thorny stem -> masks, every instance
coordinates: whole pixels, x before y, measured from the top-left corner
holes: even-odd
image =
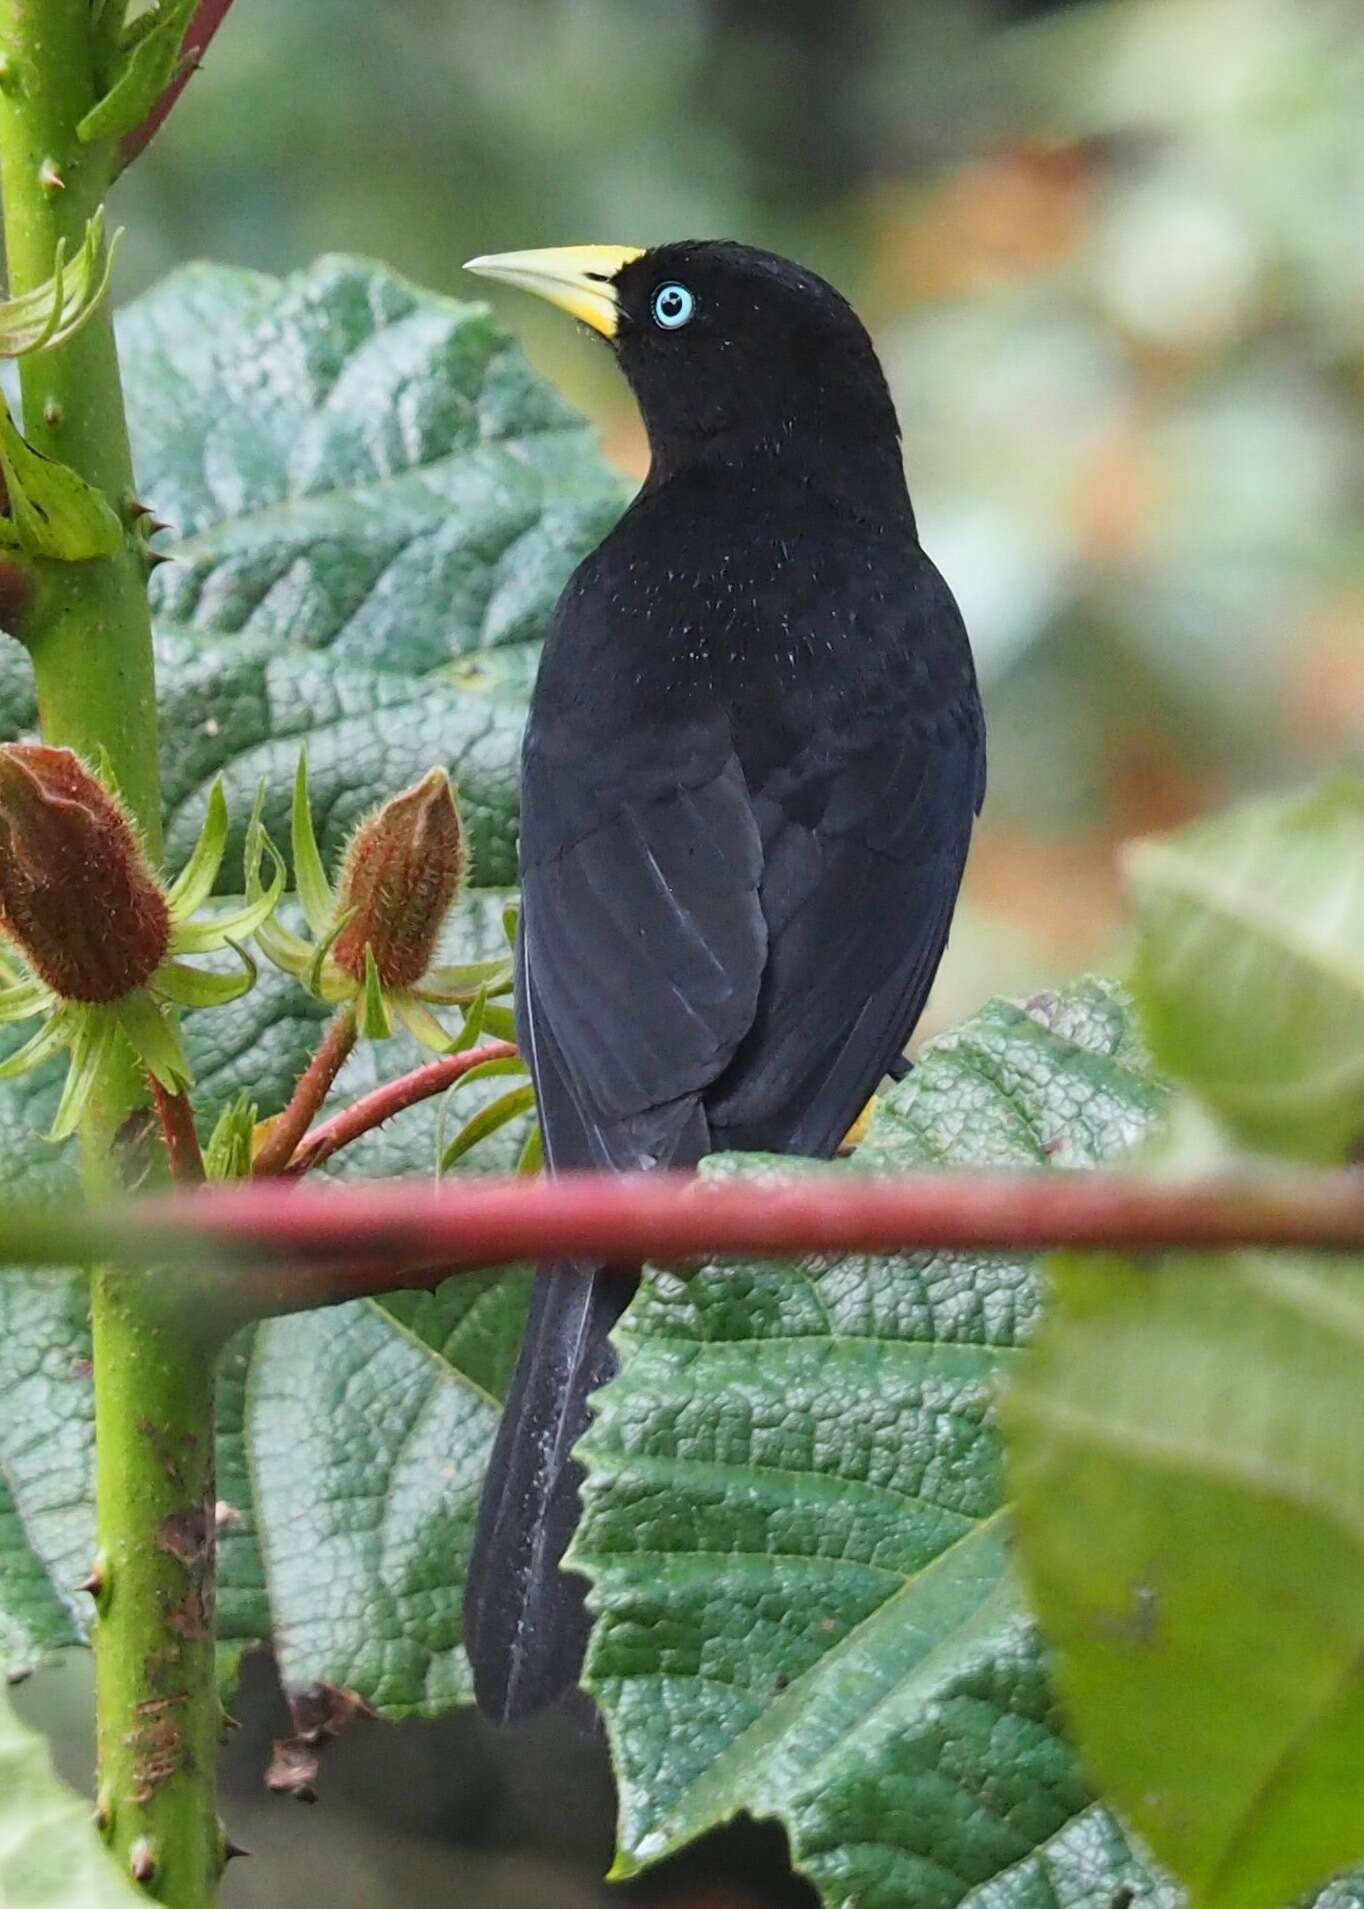
[[[205,1167],[194,1120],[192,1105],[186,1093],[172,1094],[154,1078],[150,1076],[149,1083],[164,1137],[172,1177],[177,1183],[189,1185],[202,1183],[205,1179]]]
[[[453,1274],[536,1258],[553,1262],[675,1260],[723,1253],[780,1258],[809,1253],[950,1250],[1033,1251],[1062,1246],[1131,1253],[1252,1247],[1359,1253],[1364,1249],[1364,1175],[1355,1170],[1212,1175],[1189,1179],[1094,1171],[913,1173],[892,1177],[833,1170],[806,1176],[705,1180],[671,1173],[562,1175],[535,1181],[517,1177],[344,1186],[246,1184],[161,1196],[90,1214],[59,1216],[45,1209],[0,1211],[0,1263],[66,1265],[95,1239],[129,1263],[171,1259],[175,1269],[159,1276],[190,1308],[216,1312],[223,1331],[246,1319],[436,1284]]]
[[[380,1086],[305,1135],[296,1148],[285,1170],[294,1177],[320,1166],[347,1145],[403,1111],[443,1091],[474,1068],[486,1062],[513,1058],[518,1050],[512,1042],[494,1042],[447,1056]]]
[[[96,1265],[91,1278],[100,1557],[95,1631],[101,1822],[114,1855],[156,1898],[179,1909],[208,1909],[222,1856],[215,1806],[216,1700],[212,1627],[213,1359],[186,1322],[162,1304],[160,1285],[139,1272]],[[42,734],[96,762],[103,751],[154,860],[162,850],[154,675],[143,559],[130,533],[114,556],[92,562],[37,561],[36,588],[21,631],[31,651]],[[81,145],[75,129],[97,94],[90,0],[0,0],[0,189],[10,290],[30,291],[51,274],[59,240],[73,256],[114,174],[113,144]],[[111,318],[106,308],[61,349],[28,357],[20,365],[24,432],[40,451],[67,464],[103,491],[127,524],[131,515],[132,467]],[[146,1094],[130,1051],[118,1050],[98,1083],[80,1133],[85,1176],[92,1198],[116,1192],[116,1132]],[[104,1242],[93,1234],[80,1258],[94,1262]]]
[[[337,1011],[317,1052],[297,1083],[289,1103],[276,1118],[254,1162],[253,1171],[256,1177],[267,1177],[284,1172],[355,1045],[357,1033],[355,1005],[347,1002]]]

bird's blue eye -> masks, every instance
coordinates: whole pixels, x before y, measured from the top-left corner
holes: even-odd
[[[661,286],[655,291],[652,302],[652,312],[655,322],[664,330],[676,330],[686,325],[694,315],[695,300],[693,295],[682,283],[670,282]]]

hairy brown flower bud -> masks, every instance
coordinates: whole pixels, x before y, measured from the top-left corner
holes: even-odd
[[[364,978],[366,947],[371,949],[381,982],[390,987],[408,987],[417,983],[433,962],[441,929],[463,881],[466,859],[462,826],[447,773],[436,768],[411,789],[392,799],[360,825],[349,845],[340,882],[339,911],[356,911],[332,947],[335,962],[358,981]]]
[[[166,955],[171,930],[166,900],[147,864],[133,828],[119,804],[72,751],[35,744],[0,745],[0,928],[19,945],[32,969],[60,997],[74,1001],[105,1002],[122,998],[146,981]]]

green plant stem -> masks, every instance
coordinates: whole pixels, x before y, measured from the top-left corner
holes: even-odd
[[[213,1636],[213,1357],[182,1317],[156,1302],[147,1275],[97,1267],[92,1277],[101,1592],[96,1629],[100,1818],[115,1856],[155,1897],[179,1909],[206,1909],[213,1899],[222,1856],[215,1801],[217,1707]],[[73,564],[42,560],[22,632],[32,655],[42,733],[96,761],[103,751],[154,860],[162,853],[154,675],[143,558],[131,534],[112,558]],[[74,130],[96,95],[90,0],[0,0],[0,186],[11,291],[29,291],[50,275],[59,239],[73,254],[111,179],[117,155],[111,144],[84,148]],[[112,324],[106,308],[68,345],[20,363],[24,431],[33,444],[104,490],[126,525],[132,520],[132,468]],[[114,1191],[117,1128],[145,1095],[130,1051],[120,1050],[98,1085],[80,1135],[87,1183],[94,1196]]]

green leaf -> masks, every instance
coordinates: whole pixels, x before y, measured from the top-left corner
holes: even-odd
[[[1364,1263],[1245,1253],[1222,1258],[1179,1256],[1141,1265],[1113,1257],[1073,1256],[1055,1266],[1056,1303],[1031,1358],[1010,1390],[1007,1411],[1022,1557],[1041,1618],[1059,1652],[1060,1683],[1089,1768],[1205,1909],[1275,1909],[1364,1853],[1357,1784],[1364,1745],[1364,1505],[1364,1398],[1358,1378],[1364,1331]]]
[[[176,73],[187,28],[193,16],[196,0],[159,0],[156,6],[138,20],[138,30],[114,67],[105,93],[77,124],[78,138],[84,143],[120,138],[137,128],[150,113]]]
[[[135,1909],[146,1898],[121,1876],[104,1849],[91,1820],[90,1805],[56,1777],[46,1743],[20,1723],[0,1685],[0,1900],[16,1909]]]
[[[65,465],[36,451],[15,426],[5,399],[0,393],[0,462],[7,488],[9,517],[0,519],[0,543],[21,548],[30,554],[73,562],[112,555],[122,544],[122,530],[118,517],[102,494]]]
[[[833,1256],[785,1265],[709,1265],[687,1278],[665,1271],[650,1275],[618,1329],[621,1374],[598,1395],[596,1418],[579,1449],[588,1469],[584,1517],[571,1560],[591,1578],[597,1620],[586,1673],[610,1732],[621,1796],[619,1875],[629,1875],[743,1809],[785,1822],[797,1861],[838,1909],[944,1909],[976,1898],[1019,1909],[1038,1898],[1053,1849],[1091,1799],[1063,1741],[1040,1653],[1012,1579],[1001,1515],[994,1389],[1036,1321],[1040,1293],[1032,1264],[1000,1255]],[[914,1075],[884,1096],[857,1164],[814,1169],[836,1173],[930,1164],[1083,1165],[1114,1156],[1157,1121],[1164,1103],[1133,1042],[1122,996],[1089,981],[1021,1008],[1000,1003],[928,1047]],[[1096,1817],[1088,1847],[1113,1853],[1114,1869],[1091,1868],[1072,1902],[1103,1909],[1120,1882],[1153,1885],[1106,1818]],[[752,1170],[716,1161],[714,1173]]]
[[[1247,803],[1169,837],[1136,844],[1127,854],[1126,868],[1139,934],[1134,981],[1157,1063],[1191,1085],[1241,1139],[1262,1150],[1323,1160],[1344,1158],[1364,1135],[1364,776],[1340,773],[1300,792]]]
[[[251,1377],[250,1430],[257,1505],[282,1674],[288,1688],[323,1680],[358,1690],[373,1707],[390,1716],[436,1713],[470,1697],[470,1675],[462,1643],[460,1594],[486,1458],[524,1319],[525,1282],[491,1275],[453,1280],[433,1294],[353,1305],[261,1326]]]
[[[76,1644],[82,1640],[69,1611],[61,1602],[30,1545],[2,1470],[0,1470],[0,1677],[19,1678],[45,1660],[58,1649]]]
[[[584,424],[537,375],[483,306],[428,294],[369,260],[326,258],[283,281],[231,268],[198,265],[179,270],[123,315],[120,334],[140,482],[156,513],[178,527],[152,585],[162,620],[206,634],[252,634],[329,653],[335,663],[424,676],[493,646],[534,643],[571,568],[615,520],[628,488],[602,461]],[[316,751],[311,762],[318,813],[330,813]],[[495,720],[492,698],[468,690],[460,697]]]

